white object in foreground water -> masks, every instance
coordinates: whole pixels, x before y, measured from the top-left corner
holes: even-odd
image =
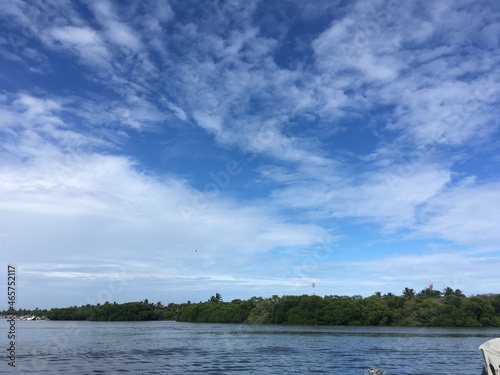
[[[496,338],[488,341],[482,344],[479,348],[482,352],[484,357],[485,363],[485,369],[484,373],[488,375],[500,375],[500,338]]]

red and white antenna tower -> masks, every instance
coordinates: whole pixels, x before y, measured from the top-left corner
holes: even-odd
[[[432,281],[430,281],[428,287],[428,289],[432,291],[433,289],[433,285]]]

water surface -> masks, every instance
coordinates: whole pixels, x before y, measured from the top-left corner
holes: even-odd
[[[355,327],[210,324],[167,322],[99,322],[23,321],[17,323],[18,339],[16,346],[17,354],[16,369],[18,373],[49,374],[230,374],[323,374],[356,375],[367,374],[367,368],[374,367],[384,370],[386,375],[424,374],[435,375],[480,375],[483,362],[478,346],[491,338],[500,337],[500,329],[453,329],[385,327]],[[6,359],[2,360],[0,372],[9,371]],[[6,333],[2,345],[7,348]]]

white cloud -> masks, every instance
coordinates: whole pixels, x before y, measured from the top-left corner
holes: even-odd
[[[78,46],[85,46],[97,44],[102,43],[99,37],[95,31],[89,28],[85,27],[65,26],[67,27],[61,27],[53,28],[50,33],[54,39],[61,42],[70,44]]]
[[[112,42],[119,46],[128,48],[132,51],[136,52],[141,49],[142,45],[140,39],[132,29],[126,24],[120,21],[112,5],[109,1],[95,1],[91,3],[91,8],[93,11],[97,20],[101,23],[105,30],[106,35],[109,39]]]
[[[403,170],[397,166],[392,166],[373,172],[352,176],[345,175],[335,176],[335,170],[322,169],[326,172],[322,177],[311,180],[306,178],[303,183],[296,183],[296,179],[289,179],[290,187],[275,190],[273,195],[280,206],[298,208],[321,212],[324,217],[348,217],[376,223],[386,230],[409,229],[415,225],[419,208],[441,192],[450,181],[450,172],[431,165],[420,165],[414,164],[409,171]],[[278,173],[277,178],[283,180],[282,174]]]
[[[19,112],[24,112],[27,122],[23,125],[27,127],[35,122],[44,123],[61,123],[52,113],[60,111],[61,105],[55,101],[50,99],[40,99],[25,93],[20,93],[15,101],[14,100],[13,107]]]
[[[416,76],[407,81],[399,83],[387,89],[390,95],[399,95],[400,101],[396,110],[394,124],[390,125],[389,129],[404,129],[409,137],[419,145],[447,145],[478,144],[487,140],[489,136],[498,130],[498,124],[491,109],[496,85],[482,80],[477,80],[470,82],[462,82],[458,80],[443,81],[438,84],[424,81]]]
[[[173,103],[165,99],[162,99],[162,103],[177,116],[180,120],[185,121],[189,120],[188,119],[187,115],[184,110]]]
[[[241,267],[248,267],[255,262],[256,254],[265,254],[275,247],[291,247],[306,246],[323,240],[326,231],[318,226],[287,222],[282,216],[263,205],[245,205],[225,198],[222,194],[204,193],[192,188],[183,181],[172,177],[163,179],[149,177],[137,171],[132,161],[120,156],[89,154],[45,158],[41,154],[27,163],[13,163],[0,169],[1,178],[0,191],[4,198],[0,205],[0,220],[2,224],[2,246],[7,252],[16,254],[13,261],[23,264],[36,264],[40,262],[63,262],[84,264],[92,259],[99,259],[99,265],[106,266],[112,258],[114,263],[137,263],[141,258],[148,263],[148,272],[156,276],[162,274],[171,279],[185,279],[186,275],[210,276],[213,280],[223,280],[228,277],[239,283],[250,276],[239,275]],[[71,278],[83,276],[88,279],[106,279],[108,270],[56,270],[38,274],[46,278]],[[126,267],[127,278],[145,278],[145,271],[139,267]],[[182,206],[191,208],[195,213],[194,217],[185,218],[180,210]],[[259,273],[270,272],[265,265]]]
[[[104,267],[120,258],[120,263],[136,262],[146,256],[150,273],[164,271],[173,279],[185,279],[187,274],[211,278],[214,282],[231,279],[238,283],[245,283],[249,276],[240,276],[239,269],[252,263],[256,254],[264,254],[279,246],[295,247],[306,246],[322,241],[326,231],[319,226],[288,222],[282,215],[263,204],[241,203],[224,197],[217,185],[206,191],[200,191],[189,186],[184,180],[174,177],[149,176],[140,172],[134,161],[124,156],[97,153],[91,148],[66,148],[56,140],[64,139],[74,126],[62,117],[73,103],[39,98],[22,93],[16,99],[4,98],[3,109],[8,115],[10,129],[24,123],[24,129],[13,132],[16,146],[1,155],[5,162],[0,165],[0,192],[5,199],[0,202],[0,220],[2,224],[2,247],[15,256],[13,261],[27,265],[27,279],[33,277],[96,280],[109,279],[109,270],[92,269],[76,270],[70,264],[83,264],[91,259],[100,259],[99,264]],[[40,262],[59,263],[68,260],[68,269],[39,272],[29,271]],[[127,268],[127,277],[143,279],[145,272]],[[200,250],[199,264],[191,264],[195,248]],[[184,218],[181,207],[189,207],[195,216]],[[79,134],[84,142],[91,144],[94,140]],[[232,264],[230,271],[222,265]],[[58,126],[49,127],[51,121]]]
[[[221,133],[222,127],[222,119],[218,116],[197,111],[192,114],[194,115],[192,116],[197,120],[197,124],[209,132],[217,136]]]
[[[96,66],[102,69],[109,69],[110,55],[106,47],[98,33],[89,27],[65,26],[61,27],[55,27],[49,30],[48,31],[46,39],[47,43],[59,43],[64,47],[75,53],[87,63],[93,66]]]
[[[406,176],[399,175],[397,170],[390,169],[367,177],[360,186],[348,189],[342,194],[337,204],[339,213],[362,218],[369,218],[383,225],[389,229],[412,227],[415,221],[416,211],[419,206],[424,204],[442,190],[450,180],[449,171],[432,168],[428,166],[418,166],[413,174]]]
[[[401,47],[401,37],[399,33],[391,32],[392,30],[386,27],[395,17],[394,13],[388,12],[379,2],[379,9],[361,9],[357,12],[340,20],[333,22],[331,27],[320,35],[313,43],[317,65],[324,71],[328,71],[332,74],[355,69],[362,74],[361,80],[374,81],[391,81],[397,78],[400,70],[404,67],[403,61],[399,60],[396,53]],[[378,10],[386,13],[384,18],[377,18]],[[357,5],[367,4],[361,2]]]
[[[498,122],[492,110],[493,102],[499,102],[490,96],[487,101],[479,97],[478,92],[495,92],[498,85],[499,76],[492,67],[491,62],[500,60],[497,53],[493,57],[489,51],[475,48],[483,42],[483,17],[490,17],[476,12],[466,12],[451,1],[429,6],[429,13],[433,18],[423,20],[424,12],[416,11],[410,3],[358,2],[355,11],[336,21],[313,42],[318,71],[324,78],[323,85],[346,88],[363,93],[362,100],[351,101],[349,105],[355,107],[361,106],[375,108],[382,103],[396,106],[393,121],[387,128],[403,130],[403,136],[418,146],[425,144],[446,145],[460,145],[471,141],[478,144],[485,141],[489,135],[498,130]],[[485,81],[481,73],[490,72],[490,81]],[[347,85],[339,78],[348,76]],[[464,56],[464,49],[471,52]]]
[[[141,43],[137,36],[125,25],[118,22],[109,22],[107,26],[108,28],[107,34],[110,39],[114,42],[119,45],[124,46],[132,50],[132,51],[136,51],[140,49]]]
[[[500,198],[498,193],[500,186],[499,182],[489,182],[479,183],[469,179],[463,183],[449,189],[430,201],[423,211],[424,219],[418,230],[425,235],[436,236],[456,242],[474,246],[478,248],[493,249],[498,249],[498,244],[500,240],[500,235],[497,224],[500,219]]]

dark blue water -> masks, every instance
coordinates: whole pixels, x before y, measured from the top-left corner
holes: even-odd
[[[16,344],[17,356],[15,372],[30,374],[223,374],[321,374],[356,375],[367,374],[367,368],[374,367],[384,370],[386,375],[427,374],[480,375],[483,362],[478,346],[489,339],[500,336],[500,329],[449,329],[382,327],[320,327],[178,323],[174,322],[127,322],[109,323],[87,322],[25,321],[17,323],[18,340]],[[0,373],[11,373],[5,355],[1,354]],[[2,325],[2,354],[7,351],[7,333]]]

